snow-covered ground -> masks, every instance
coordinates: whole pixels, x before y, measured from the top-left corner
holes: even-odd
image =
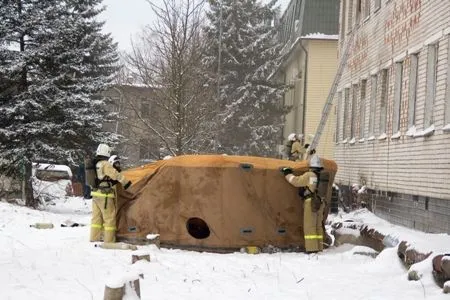
[[[47,207],[45,211],[35,210],[0,202],[0,280],[1,284],[0,299],[103,299],[105,283],[130,274],[141,273],[145,275],[140,281],[142,299],[346,299],[449,299],[434,282],[431,273],[431,261],[422,264],[424,275],[420,281],[407,281],[407,271],[398,259],[395,248],[388,248],[374,258],[356,253],[371,252],[369,248],[347,244],[337,247],[332,247],[317,255],[311,256],[301,253],[247,254],[238,252],[229,254],[218,254],[166,249],[158,249],[154,246],[139,246],[139,252],[150,253],[151,261],[131,264],[131,250],[108,250],[96,247],[88,241],[89,227],[60,227],[67,219],[83,224],[89,224],[90,214],[90,201],[74,197],[57,201],[56,205]],[[359,211],[349,214],[329,217],[335,219],[350,219],[370,224],[381,232],[413,242],[420,251],[434,250],[450,252],[450,236],[445,234],[438,235],[421,233],[387,223],[367,211]],[[28,226],[36,222],[51,222],[56,226],[52,229],[36,229]],[[135,299],[129,293],[126,299]]]

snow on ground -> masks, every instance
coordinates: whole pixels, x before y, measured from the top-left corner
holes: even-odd
[[[131,264],[131,250],[109,250],[96,247],[88,241],[89,227],[59,227],[67,220],[89,225],[91,201],[75,197],[58,200],[54,206],[49,206],[44,210],[35,210],[0,202],[0,265],[1,299],[103,299],[105,283],[140,273],[145,275],[140,281],[142,299],[340,299],[449,299],[432,280],[430,263],[423,267],[426,273],[421,281],[407,281],[407,271],[398,259],[395,248],[387,248],[375,258],[357,253],[370,252],[368,248],[346,244],[338,247],[332,247],[317,255],[309,256],[303,253],[246,254],[238,252],[229,254],[217,254],[168,249],[158,249],[154,246],[138,246],[138,253],[150,253],[151,263],[141,262]],[[426,234],[390,224],[365,211],[358,211],[350,214],[330,216],[333,220],[350,219],[372,225],[379,230],[400,238],[406,237],[415,243],[419,249],[440,250],[450,250],[450,236],[445,234]],[[52,229],[37,229],[28,226],[36,222],[51,222],[56,226]]]

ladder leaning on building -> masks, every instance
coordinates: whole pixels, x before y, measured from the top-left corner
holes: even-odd
[[[321,118],[316,131],[314,135],[313,139],[309,147],[309,153],[314,153],[319,141],[327,121],[334,97],[345,67],[347,63],[350,53],[350,49],[353,43],[354,33],[352,33],[348,39],[342,55],[342,58],[339,64],[334,80],[330,89],[329,94],[325,103],[324,107],[322,111]]]

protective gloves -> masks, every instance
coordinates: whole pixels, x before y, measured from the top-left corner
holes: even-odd
[[[128,181],[124,186],[124,190],[126,190],[131,186],[132,182],[130,181]]]
[[[291,168],[285,167],[281,169],[281,171],[284,175],[285,176],[289,174],[292,174],[293,172],[293,170]]]

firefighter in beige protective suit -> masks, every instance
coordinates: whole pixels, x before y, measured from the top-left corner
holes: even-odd
[[[320,171],[322,167],[320,159],[317,155],[312,155],[309,161],[310,170],[303,174],[295,177],[291,168],[283,168],[282,171],[287,181],[295,187],[299,187],[299,194],[304,203],[304,220],[303,227],[304,231],[305,249],[306,253],[311,253],[318,252],[323,250],[323,241],[324,237],[323,226],[323,216],[324,204],[317,193],[320,179]]]
[[[97,149],[96,153],[95,166],[97,178],[96,188],[93,189],[91,193],[92,199],[92,213],[90,239],[91,242],[96,241],[100,241],[102,232],[104,242],[115,243],[116,221],[116,215],[117,211],[116,202],[117,197],[116,186],[117,183],[121,183],[126,190],[131,185],[131,181],[127,180],[124,175],[119,172],[108,160],[112,151],[109,146],[105,144],[100,144]]]
[[[288,139],[290,146],[290,151],[288,147],[289,154],[288,152],[288,159],[294,161],[299,161],[303,159],[303,156],[305,152],[306,151],[301,142],[303,138],[303,134],[300,134],[296,135],[295,133],[291,133],[288,137]]]

